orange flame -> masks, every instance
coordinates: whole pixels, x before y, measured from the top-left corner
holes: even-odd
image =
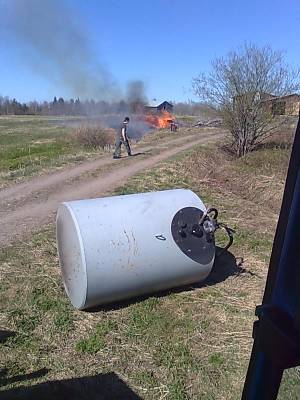
[[[159,129],[166,128],[168,128],[169,127],[171,122],[174,120],[172,116],[169,112],[165,111],[160,112],[162,113],[156,114],[147,114],[145,117],[146,122],[150,125]]]

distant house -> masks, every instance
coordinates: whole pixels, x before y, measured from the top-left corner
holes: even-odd
[[[271,110],[272,115],[286,115],[297,116],[299,115],[300,107],[300,95],[298,94],[289,94],[291,95],[281,96],[275,97],[267,101],[270,104]]]
[[[233,102],[234,107],[238,106],[239,100],[244,102],[245,98],[249,99],[249,103],[252,103],[253,100],[266,106],[269,110],[273,116],[280,115],[294,116],[298,116],[300,111],[300,94],[292,94],[284,96],[276,96],[268,93],[250,92],[243,95],[239,95],[234,97]]]
[[[149,106],[151,105],[145,106],[145,111],[148,112],[159,112],[166,111],[171,113],[173,110],[173,105],[167,101],[165,101],[160,104],[156,106]]]
[[[261,92],[250,91],[243,94],[237,95],[233,98],[233,106],[236,107],[240,105],[238,104],[245,104],[246,101],[249,104],[253,103],[267,102],[277,97],[269,93]]]

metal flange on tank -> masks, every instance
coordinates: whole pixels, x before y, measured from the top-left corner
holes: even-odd
[[[81,310],[146,294],[193,283],[203,281],[211,271],[215,257],[215,231],[219,228],[225,228],[230,238],[227,248],[232,244],[232,231],[217,221],[217,209],[207,210],[198,196],[190,190],[177,189],[172,190],[67,202],[60,205],[57,215],[57,239],[59,259],[65,289],[74,307]]]

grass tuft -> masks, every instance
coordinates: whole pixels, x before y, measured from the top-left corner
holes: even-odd
[[[80,352],[84,352],[94,354],[105,348],[106,342],[106,336],[116,331],[118,327],[115,321],[108,320],[104,320],[102,323],[97,325],[95,331],[89,338],[81,340],[76,344],[76,350]]]

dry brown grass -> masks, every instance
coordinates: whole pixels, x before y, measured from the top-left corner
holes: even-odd
[[[282,188],[284,184],[289,160],[290,146],[285,148],[279,147],[263,147],[256,151],[251,153],[240,159],[236,159],[226,151],[226,147],[221,145],[217,148],[208,148],[199,155],[194,153],[184,165],[183,167],[190,176],[201,184],[205,183],[218,192],[229,192],[244,201],[249,201],[259,206],[268,207],[270,211],[277,212],[281,203],[282,193]]]
[[[97,126],[87,125],[82,125],[75,128],[73,136],[76,141],[80,144],[87,147],[96,149],[100,148],[104,150],[110,150],[114,146],[115,140],[115,131],[110,128],[105,128]]]
[[[141,139],[140,143],[145,143],[145,144],[158,142],[162,143],[166,142],[167,143],[172,139],[180,137],[195,135],[199,135],[200,138],[202,134],[213,133],[211,134],[217,133],[224,130],[224,129],[208,127],[199,127],[201,128],[195,127],[181,127],[175,132],[173,132],[169,129],[157,129],[150,132]]]

